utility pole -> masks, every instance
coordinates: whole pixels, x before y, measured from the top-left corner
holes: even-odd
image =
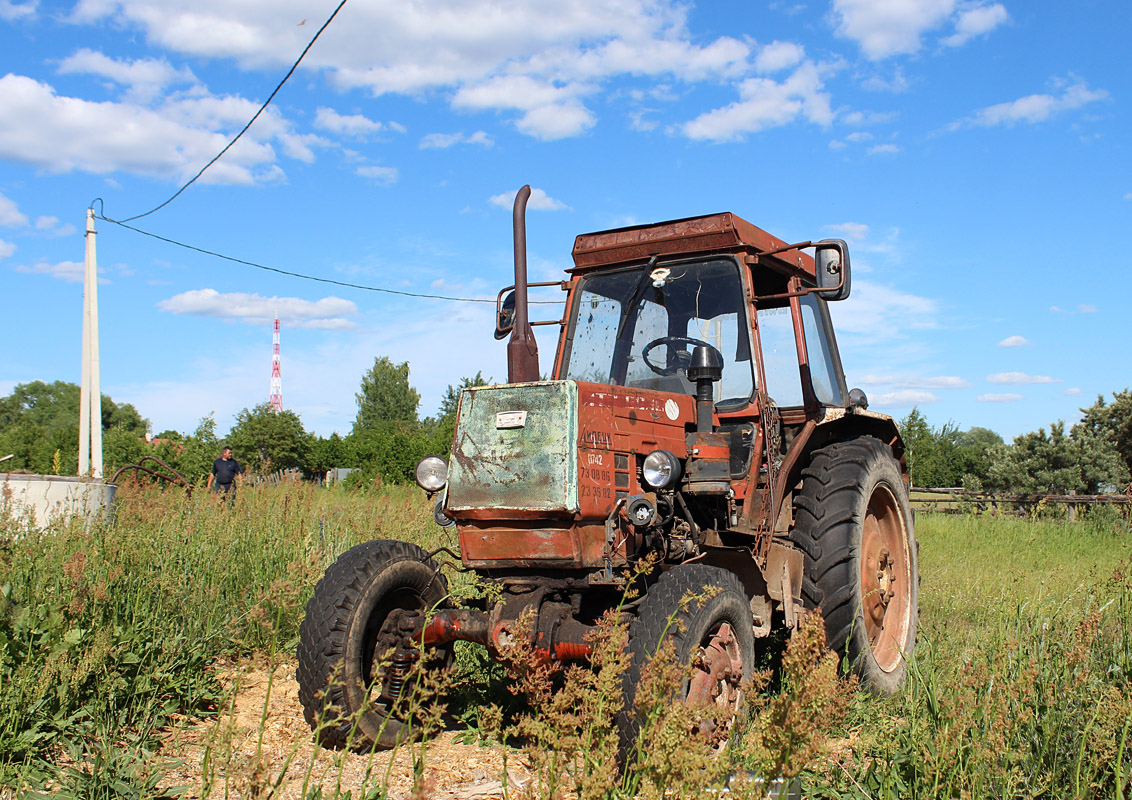
[[[93,207],[87,209],[85,241],[85,264],[82,350],[82,381],[80,393],[80,432],[78,470],[80,476],[90,473],[95,478],[103,478],[103,463],[97,289],[96,236]]]

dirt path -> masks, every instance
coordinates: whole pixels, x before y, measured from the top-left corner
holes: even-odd
[[[282,662],[273,669],[261,663],[222,667],[221,678],[230,689],[231,699],[217,719],[170,732],[161,755],[184,762],[170,770],[163,785],[189,787],[183,797],[278,798],[299,800],[315,786],[322,786],[324,796],[333,797],[335,788],[351,792],[353,798],[366,797],[366,791],[388,783],[388,798],[435,798],[439,800],[491,800],[504,797],[503,780],[506,774],[510,797],[515,797],[531,782],[519,752],[497,745],[482,746],[460,742],[462,731],[446,731],[427,744],[422,785],[414,796],[414,761],[421,756],[420,744],[368,755],[334,752],[315,747],[299,703],[294,663]]]

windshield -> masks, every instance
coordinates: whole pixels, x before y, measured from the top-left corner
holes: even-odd
[[[753,389],[750,341],[744,310],[744,295],[737,264],[729,259],[617,271],[594,275],[583,279],[567,346],[563,378],[690,394],[696,389],[685,373],[695,346],[708,343],[721,353],[724,365],[722,380],[715,384],[715,402],[748,401]]]

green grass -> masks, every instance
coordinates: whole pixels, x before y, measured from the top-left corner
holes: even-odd
[[[811,794],[830,797],[1125,797],[1132,760],[1127,721],[1132,717],[1132,537],[1125,522],[1107,516],[1080,523],[965,516],[919,516],[921,584],[920,637],[914,659],[914,678],[900,696],[887,700],[858,697],[845,732],[853,745],[809,774]]]
[[[187,500],[180,492],[122,488],[114,522],[85,529],[79,522],[36,532],[0,515],[0,785],[88,797],[159,797],[158,730],[183,718],[215,715],[223,692],[212,666],[220,658],[293,652],[305,602],[325,569],[348,546],[373,538],[403,538],[426,547],[455,546],[454,534],[434,526],[430,504],[415,487],[391,487],[363,494],[302,485],[242,491],[231,507],[203,494]],[[755,697],[747,738],[737,737],[726,765],[758,766],[770,717],[796,727],[805,748],[824,735],[833,743],[810,758],[802,779],[814,797],[1126,797],[1132,768],[1132,622],[1132,534],[1120,516],[1104,513],[1082,522],[922,514],[917,519],[922,577],[920,641],[913,661],[917,678],[896,698],[878,699],[850,692],[846,718],[815,726],[813,711],[830,698],[820,659],[809,657],[780,697]],[[705,762],[698,757],[665,761],[666,778],[690,796]],[[479,704],[502,701],[490,692],[463,691],[451,704],[456,715],[476,721]],[[594,797],[623,797],[647,784],[628,779],[584,782]],[[490,669],[467,648],[461,650],[459,684],[484,679]],[[687,719],[667,712],[656,734],[667,741],[688,741],[680,731]],[[611,741],[590,731],[547,734],[545,741]],[[587,687],[616,685],[616,680],[578,678],[576,707],[586,707]],[[452,585],[467,584],[467,576],[450,571]],[[554,724],[582,724],[567,716]]]

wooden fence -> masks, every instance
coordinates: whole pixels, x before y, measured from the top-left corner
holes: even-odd
[[[934,488],[912,487],[910,499],[915,510],[945,513],[984,513],[1029,514],[1038,509],[1063,506],[1068,519],[1073,520],[1083,508],[1101,505],[1117,506],[1126,518],[1132,508],[1132,493],[1088,495],[1074,494],[1025,494],[992,492],[959,488]]]
[[[254,486],[275,486],[284,483],[299,482],[303,480],[302,471],[296,468],[285,470],[281,470],[263,475],[254,475],[250,477],[249,482]]]

